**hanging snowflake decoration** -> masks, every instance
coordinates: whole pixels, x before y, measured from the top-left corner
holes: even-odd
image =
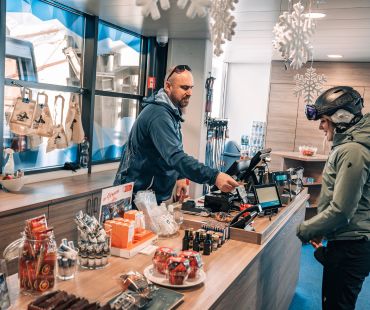
[[[192,19],[196,17],[197,16],[201,17],[205,17],[207,14],[212,2],[211,0],[190,0],[190,4],[186,13],[187,17]],[[180,9],[184,9],[186,6],[188,2],[188,0],[177,0],[177,5]]]
[[[303,64],[307,62],[308,59],[312,57],[312,50],[313,48],[310,41],[311,36],[314,34],[315,25],[314,21],[303,14],[304,8],[300,2],[293,5],[293,13],[285,12],[281,15],[280,15],[278,23],[274,26],[273,32],[275,35],[275,40],[273,41],[273,45],[281,54],[284,59],[291,61],[291,66],[293,69],[297,69],[301,68]]]
[[[188,3],[190,1],[190,4],[188,8],[186,13],[187,17],[191,18],[195,18],[195,16],[204,17],[206,16],[209,9],[211,5],[211,0],[178,0],[177,5],[180,9],[184,9]],[[160,19],[160,13],[158,5],[158,0],[136,0],[136,5],[142,7],[142,15],[146,17],[150,15],[154,21]],[[170,4],[169,0],[159,0],[160,5],[162,10],[167,10],[170,8]]]
[[[294,94],[298,97],[304,94],[304,100],[306,104],[313,104],[314,97],[319,95],[322,91],[323,83],[326,82],[326,78],[324,74],[317,74],[315,68],[309,67],[304,75],[296,74],[294,78],[296,83],[296,87],[294,89]]]
[[[211,23],[210,23],[214,48],[214,54],[219,57],[223,52],[221,45],[225,43],[225,39],[231,41],[232,37],[235,33],[236,22],[235,21],[235,17],[231,15],[230,11],[235,9],[235,4],[238,3],[238,0],[213,0],[210,13],[211,17]]]

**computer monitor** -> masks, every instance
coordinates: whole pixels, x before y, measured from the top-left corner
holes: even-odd
[[[277,209],[281,207],[282,207],[281,201],[280,198],[277,187],[275,183],[271,184],[257,185],[253,186],[254,191],[256,200],[257,203],[261,205],[262,210]]]

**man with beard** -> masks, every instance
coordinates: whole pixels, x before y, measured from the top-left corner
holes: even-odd
[[[235,180],[226,174],[204,165],[194,158],[186,154],[183,150],[181,127],[183,109],[188,106],[193,87],[193,78],[190,67],[186,65],[177,65],[169,70],[166,78],[164,87],[150,97],[143,100],[143,109],[133,126],[113,184],[117,185],[129,182],[135,182],[134,193],[141,190],[151,189],[155,192],[158,204],[171,198],[172,192],[175,185],[177,186],[176,195],[180,196],[186,193],[186,178],[197,183],[215,185],[223,192],[231,192],[238,184]]]
[[[320,120],[319,130],[324,131],[327,140],[332,142],[332,148],[325,166],[322,177],[322,186],[318,208],[318,214],[298,226],[297,236],[304,242],[309,242],[316,248],[315,257],[323,264],[322,301],[322,309],[327,310],[334,310],[355,309],[355,304],[363,283],[370,271],[370,114],[362,115],[363,100],[358,92],[351,87],[339,86],[330,89],[321,94],[313,105],[306,105],[306,115],[309,120]],[[321,241],[324,236],[328,241],[325,248]]]

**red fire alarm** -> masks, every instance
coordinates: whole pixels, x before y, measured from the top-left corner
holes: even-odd
[[[150,89],[155,89],[156,87],[156,78],[154,77],[150,77],[152,76],[148,77],[147,84],[147,88]]]

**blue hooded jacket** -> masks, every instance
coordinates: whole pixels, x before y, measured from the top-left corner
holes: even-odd
[[[150,97],[143,100],[143,110],[139,115],[133,126],[117,172],[114,184],[117,185],[129,182],[135,182],[134,189],[135,193],[141,190],[152,189],[155,193],[158,202],[168,200],[171,196],[176,180],[183,178],[187,178],[197,183],[203,184],[205,183],[214,184],[218,173],[218,170],[206,166],[194,158],[186,154],[183,150],[181,127],[181,122],[184,121],[178,108],[174,106],[163,89]]]

